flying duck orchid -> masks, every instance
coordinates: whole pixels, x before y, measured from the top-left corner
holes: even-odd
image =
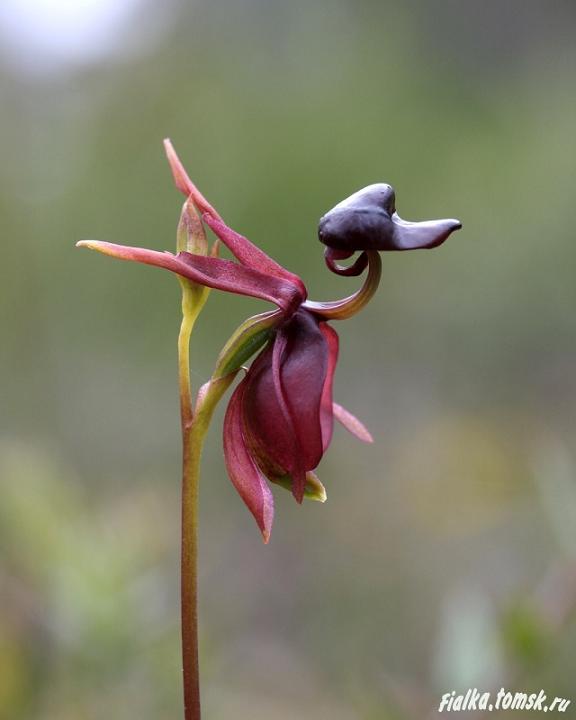
[[[165,146],[177,188],[187,197],[180,225],[185,226],[187,239],[194,237],[191,253],[183,242],[177,254],[96,241],[82,241],[77,244],[111,256],[165,268],[199,286],[258,298],[275,304],[278,309],[249,319],[237,331],[222,352],[212,381],[237,373],[250,356],[261,350],[231,397],[224,421],[224,454],[229,477],[255,518],[265,541],[269,540],[273,517],[273,498],[267,480],[290,489],[298,503],[305,497],[324,501],[327,494],[314,472],[330,443],[334,417],[364,442],[373,440],[361,422],[332,399],[332,385],[338,354],[338,335],[327,321],[349,318],[363,308],[377,289],[381,272],[379,251],[430,248],[440,244],[461,225],[456,219],[412,223],[401,220],[395,210],[394,190],[387,184],[372,185],[344,200],[323,216],[319,225],[319,238],[326,246],[326,264],[339,275],[357,275],[368,269],[364,285],[350,297],[331,302],[308,302],[304,282],[226,224],[189,178],[169,141]],[[209,255],[202,224],[211,229],[217,240]],[[218,258],[219,241],[228,248],[237,261]],[[336,263],[360,251],[354,264],[344,268]]]
[[[376,292],[381,274],[380,251],[432,248],[441,244],[461,224],[454,219],[412,223],[402,220],[396,212],[394,191],[389,184],[376,184],[360,190],[328,211],[319,222],[319,238],[325,245],[326,266],[339,276],[366,276],[360,288],[350,296],[331,302],[310,301],[303,281],[227,225],[192,182],[168,139],[165,147],[176,186],[186,197],[177,231],[177,254],[98,241],[84,240],[77,244],[116,258],[162,267],[176,274],[182,287],[182,322],[178,342],[180,397],[183,446],[181,590],[181,614],[185,720],[200,720],[197,605],[197,518],[200,456],[214,408],[249,359],[256,356],[231,395],[224,421],[224,455],[229,478],[256,520],[265,542],[269,542],[275,508],[269,482],[288,488],[299,503],[306,497],[324,502],[326,491],[314,472],[330,443],[335,418],[362,441],[373,440],[361,421],[332,400],[332,387],[338,355],[338,335],[329,322],[349,318],[361,310]],[[224,346],[210,380],[199,389],[194,403],[190,387],[189,344],[193,326],[212,288],[271,302],[276,308],[245,320]],[[229,250],[234,260],[219,257],[221,244]],[[217,239],[209,249],[206,227],[213,232]],[[359,253],[349,265],[343,267],[338,261],[350,258]]]

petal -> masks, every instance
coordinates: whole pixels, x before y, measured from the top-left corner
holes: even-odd
[[[249,385],[246,394],[246,424],[249,434],[264,462],[269,461],[292,477],[295,498],[301,502],[305,485],[305,473],[318,465],[323,453],[322,430],[320,418],[321,400],[328,368],[328,343],[319,328],[317,320],[309,313],[299,312],[279,329],[272,345],[258,358],[249,371]]]
[[[327,371],[322,393],[320,415],[323,451],[326,451],[331,441],[333,430],[333,403],[332,399],[333,391],[333,382],[334,374],[338,358],[339,346],[339,340],[337,332],[327,324],[323,322],[319,326],[328,346],[328,364]]]
[[[323,452],[322,433],[320,414],[321,402],[329,365],[329,344],[319,327],[319,323],[310,313],[299,311],[295,316],[283,329],[287,342],[285,357],[282,363],[281,378],[282,386],[296,430],[306,471],[315,468],[321,460]]]
[[[277,389],[278,379],[274,377],[273,364],[274,348],[278,354],[278,335],[271,344],[253,361],[246,378],[246,388],[244,402],[244,419],[247,438],[261,467],[266,474],[282,475],[290,472],[294,464],[294,457],[299,453],[294,429],[281,388]],[[284,344],[281,340],[280,351]]]
[[[261,531],[265,544],[269,541],[274,512],[273,497],[267,482],[251,455],[247,447],[243,430],[242,409],[244,394],[246,387],[246,378],[238,385],[231,398],[226,413],[224,423],[224,448],[225,462],[230,479],[246,505],[254,517]]]
[[[204,213],[203,219],[216,235],[229,249],[242,264],[286,280],[297,286],[300,290],[302,295],[302,301],[306,300],[306,289],[301,279],[296,275],[288,271],[246,238],[229,227],[221,220],[208,213]]]
[[[305,487],[305,464],[297,433],[297,422],[301,422],[299,417],[295,420],[288,403],[283,384],[283,376],[282,360],[288,344],[285,332],[279,331],[273,347],[272,358],[272,374],[275,397],[287,429],[285,439],[291,451],[284,466],[286,467],[292,477],[292,493],[298,503],[302,503]]]
[[[120,259],[129,260],[164,268],[205,286],[233,293],[264,299],[277,305],[287,314],[291,314],[301,301],[300,289],[288,281],[258,271],[231,261],[213,257],[208,257],[182,252],[175,256],[170,253],[97,241],[80,241],[76,246],[89,248]]]
[[[369,443],[373,443],[373,438],[371,434],[359,419],[340,405],[336,403],[333,403],[333,415],[349,432],[364,442]]]

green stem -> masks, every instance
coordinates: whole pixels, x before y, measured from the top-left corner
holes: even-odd
[[[235,371],[222,378],[208,382],[199,391],[195,411],[192,406],[189,355],[190,339],[194,325],[203,303],[198,303],[194,288],[182,282],[183,291],[182,306],[183,315],[178,342],[178,358],[183,451],[181,534],[181,622],[184,701],[184,720],[201,720],[199,676],[198,645],[198,510],[200,463],[205,438],[213,412],[218,402],[236,375]]]
[[[198,540],[198,497],[199,463],[202,444],[202,439],[193,437],[191,430],[183,430],[183,460],[181,554],[181,623],[185,720],[201,720],[200,706],[198,650],[197,574]]]
[[[187,284],[182,283],[183,292],[182,301],[183,316],[178,341],[178,360],[183,453],[182,476],[181,556],[181,624],[184,696],[184,712],[185,720],[201,720],[198,651],[197,576],[198,536],[198,492],[200,459],[203,437],[194,432],[190,376],[189,351],[190,338],[198,313],[194,301],[194,291]]]

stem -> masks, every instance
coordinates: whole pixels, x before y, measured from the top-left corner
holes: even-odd
[[[186,429],[183,434],[182,526],[181,539],[181,619],[184,701],[184,712],[185,720],[200,720],[200,701],[198,651],[197,573],[198,541],[198,499],[199,457],[202,443],[194,442],[191,431]]]
[[[204,303],[198,301],[197,289],[183,282],[182,310],[183,314],[178,341],[178,360],[183,451],[181,531],[181,623],[184,701],[184,720],[201,720],[199,676],[198,643],[198,512],[200,462],[205,438],[214,409],[238,372],[234,371],[224,377],[209,381],[199,391],[195,412],[192,406],[189,354],[190,339],[195,322]]]
[[[181,624],[184,696],[184,712],[185,720],[201,720],[200,702],[198,647],[197,578],[198,538],[198,492],[200,459],[205,431],[201,433],[195,432],[192,407],[189,358],[189,346],[191,334],[199,311],[194,302],[194,290],[182,282],[183,291],[182,302],[183,316],[178,341],[178,356],[180,399],[183,451],[182,485],[181,546]]]

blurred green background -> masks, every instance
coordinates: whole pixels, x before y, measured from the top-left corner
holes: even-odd
[[[318,473],[328,489],[328,503],[298,506],[279,488],[275,529],[267,548],[226,476],[221,451],[222,410],[215,419],[204,459],[201,498],[201,659],[205,717],[211,720],[245,719],[418,720],[435,716],[442,692],[504,687],[571,698],[576,662],[576,296],[575,189],[576,179],[576,7],[573,2],[417,0],[237,0],[73,2],[6,0],[0,11],[0,207],[2,250],[0,281],[0,714],[1,720],[155,720],[181,717],[178,605],[179,447],[175,343],[179,322],[179,287],[170,274],[74,250],[74,242],[85,237],[173,250],[181,199],[172,184],[160,141],[170,136],[193,178],[229,223],[304,278],[313,299],[341,298],[359,283],[327,273],[315,232],[319,216],[350,193],[371,182],[390,181],[396,188],[399,213],[409,219],[459,216],[465,228],[437,251],[386,255],[380,293],[362,315],[337,327],[342,341],[335,397],[368,424],[376,440],[367,448],[339,429]],[[221,345],[240,321],[266,304],[213,292],[193,340],[194,382],[204,382]]]

